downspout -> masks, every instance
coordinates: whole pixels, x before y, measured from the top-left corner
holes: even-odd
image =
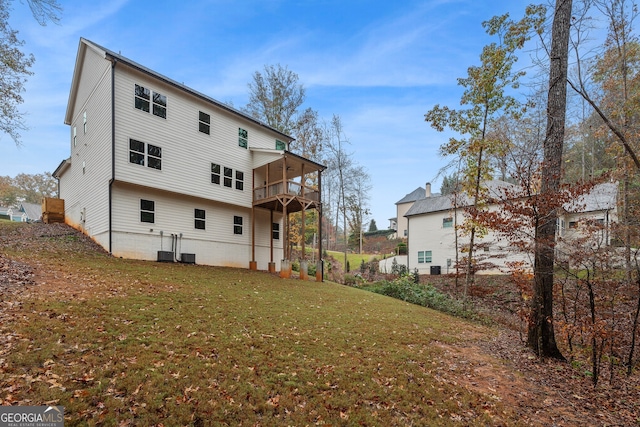
[[[112,256],[112,246],[113,202],[112,198],[113,186],[115,179],[115,68],[117,61],[115,58],[111,58],[112,65],[111,80],[111,140],[111,178],[108,185],[108,231],[109,247],[108,251]]]

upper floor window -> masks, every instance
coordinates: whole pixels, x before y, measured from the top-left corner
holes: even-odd
[[[273,223],[272,226],[272,238],[275,240],[279,240],[280,234],[280,224],[278,223]]]
[[[275,146],[276,150],[286,150],[286,143],[282,141],[276,139],[276,144]]]
[[[220,180],[221,166],[218,164],[212,163],[211,166],[211,182],[215,184],[220,184]]]
[[[73,130],[73,146],[75,147],[77,144],[77,129],[74,125]]]
[[[244,173],[240,171],[236,171],[235,175],[236,177],[235,188],[242,191],[243,190],[244,182]]]
[[[150,200],[140,199],[140,222],[153,223],[155,222],[155,202]]]
[[[208,135],[210,134],[210,115],[201,111],[199,111],[199,131]]]
[[[233,171],[231,168],[225,167],[224,168],[224,186],[227,187],[231,188],[232,186],[232,181]]]
[[[146,166],[160,170],[161,166],[162,149],[157,146],[132,139],[130,139],[130,162],[144,166]]]
[[[443,228],[452,228],[453,226],[453,218],[451,217],[447,218],[443,218]]]
[[[83,116],[83,133],[86,134],[87,130],[87,113],[88,112],[84,111]]]
[[[195,209],[194,214],[195,221],[194,225],[196,229],[206,230],[205,229],[205,210],[199,209]]]
[[[239,129],[239,140],[238,144],[240,147],[247,148],[248,146],[248,134],[247,130],[240,128]]]
[[[146,112],[151,112],[151,104],[153,104],[152,111],[154,115],[166,119],[167,100],[166,96],[157,92],[153,92],[149,89],[137,84],[135,86],[135,108],[139,109]]]

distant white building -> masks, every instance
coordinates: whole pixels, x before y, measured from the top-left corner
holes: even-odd
[[[406,259],[406,265],[410,271],[417,269],[420,274],[446,274],[455,272],[456,251],[460,262],[468,256],[460,250],[469,244],[468,238],[459,234],[457,244],[456,239],[455,226],[462,224],[465,219],[464,208],[470,203],[463,197],[455,204],[452,195],[434,195],[414,200],[404,216],[406,220],[408,253]],[[604,183],[596,186],[588,193],[567,204],[558,219],[558,234],[566,241],[570,241],[579,220],[589,219],[603,223],[605,232],[609,229],[611,223],[617,220],[617,183]],[[499,274],[507,271],[507,262],[519,261],[532,265],[529,254],[511,246],[509,242],[490,229],[485,236],[476,239],[476,245],[481,245],[481,250],[476,250],[475,258],[491,263],[494,267],[480,272],[486,274]],[[485,184],[491,197],[503,201],[507,190],[513,190],[514,186],[502,181],[491,181]],[[500,204],[491,204],[486,209],[493,210],[501,209]],[[391,260],[385,260],[385,265],[380,268],[388,268]],[[399,263],[405,259],[398,258]],[[607,236],[608,244],[611,236]]]

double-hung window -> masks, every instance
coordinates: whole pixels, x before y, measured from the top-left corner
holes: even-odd
[[[273,223],[272,226],[272,238],[275,240],[279,240],[280,234],[280,224],[278,223]]]
[[[160,147],[133,139],[129,139],[129,155],[130,163],[132,163],[160,170],[162,165],[162,150]]]
[[[211,163],[211,183],[220,185],[220,182],[221,167],[219,164]]]
[[[134,97],[135,99],[135,108],[148,113],[152,112],[156,116],[166,119],[167,109],[167,97],[157,92],[151,90],[140,85],[136,84]]]
[[[239,190],[243,191],[244,185],[244,173],[236,170],[235,175],[236,180],[235,183],[235,187],[238,191]]]
[[[224,167],[224,186],[227,187],[232,188],[232,184],[233,170],[232,168]]]
[[[431,263],[432,261],[432,251],[418,251],[418,263]]]
[[[210,135],[210,115],[201,111],[199,111],[199,132],[204,133],[208,135]]]
[[[241,216],[234,216],[234,234],[238,235],[242,235],[243,233],[243,217]]]
[[[155,202],[150,200],[140,199],[140,221],[147,223],[155,223]]]
[[[196,229],[205,230],[205,210],[199,209],[195,209],[194,214],[194,225]]]
[[[248,146],[248,134],[247,130],[240,128],[239,127],[238,135],[239,139],[238,140],[238,145],[243,148],[247,148]]]

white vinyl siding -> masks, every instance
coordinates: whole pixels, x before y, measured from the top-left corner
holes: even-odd
[[[249,133],[249,146],[273,150],[276,134],[265,130],[256,124],[225,110],[219,109],[168,85],[164,85],[141,73],[135,72],[123,65],[116,67],[116,123],[120,125],[116,129],[116,179],[134,184],[142,184],[177,193],[217,200],[223,200],[227,203],[248,208],[252,206],[252,191],[248,191],[251,187],[252,151],[238,147],[238,131],[240,127]],[[170,102],[166,120],[159,120],[152,115],[134,108],[133,88],[135,84],[151,88],[167,96]],[[162,147],[162,171],[144,168],[129,162],[129,138]],[[221,186],[211,185],[211,162],[234,170],[232,189],[236,188],[235,170],[244,173],[243,191],[228,191],[224,184],[221,172]],[[194,129],[194,123],[201,110],[210,114],[211,134],[207,136]]]

